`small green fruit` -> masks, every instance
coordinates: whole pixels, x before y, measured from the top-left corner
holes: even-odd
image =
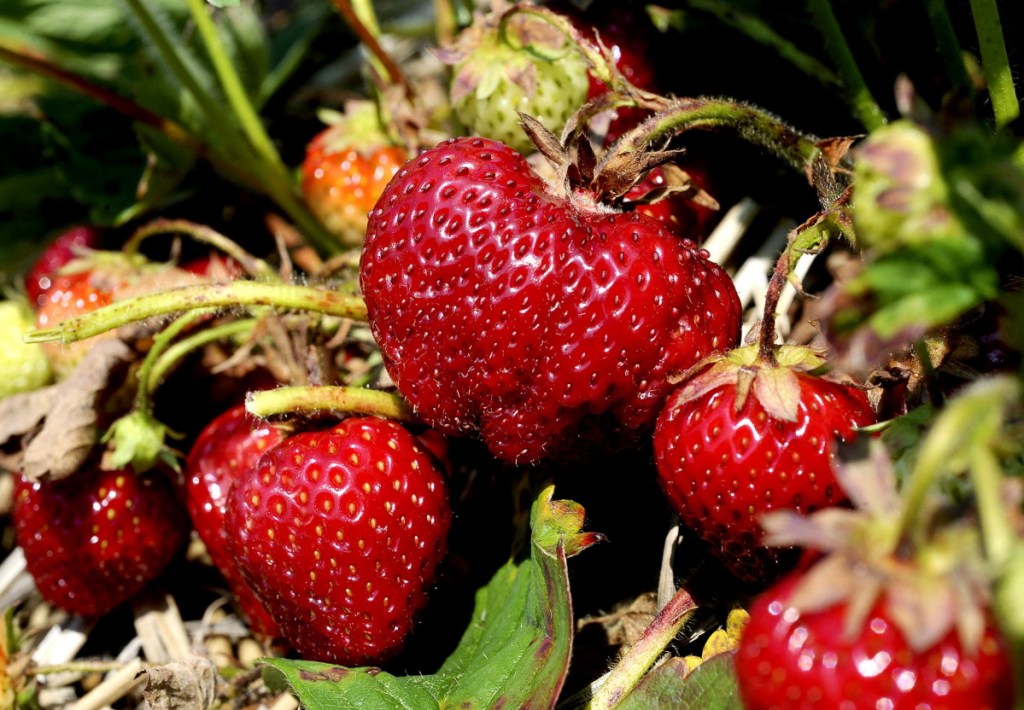
[[[31,391],[47,385],[51,381],[52,372],[42,347],[38,344],[28,344],[23,341],[23,335],[34,328],[34,316],[26,304],[12,300],[0,302],[0,399],[21,392]]]

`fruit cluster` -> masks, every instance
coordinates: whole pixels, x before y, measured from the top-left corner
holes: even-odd
[[[568,682],[586,687],[591,708],[645,707],[657,697],[687,708],[706,690],[757,708],[1010,708],[1022,695],[1019,593],[1024,575],[1020,368],[1024,342],[1017,326],[1024,204],[1019,140],[972,118],[966,104],[930,115],[900,86],[906,117],[887,123],[865,88],[855,106],[867,138],[816,140],[743,100],[676,97],[678,82],[653,60],[662,39],[683,33],[691,10],[596,2],[497,2],[487,11],[438,17],[439,42],[415,61],[399,62],[388,52],[371,2],[335,3],[367,54],[365,99],[338,101],[303,138],[290,172],[271,140],[225,43],[232,12],[189,10],[214,68],[204,77],[163,40],[153,44],[207,123],[172,120],[133,102],[130,117],[207,161],[240,195],[214,217],[185,197],[145,192],[165,179],[156,149],[137,203],[106,227],[74,225],[50,240],[0,306],[0,463],[12,478],[11,529],[40,599],[95,622],[187,567],[203,565],[304,704],[323,704],[322,680],[340,705],[387,698],[400,706],[554,706]],[[565,561],[605,538],[581,531],[583,508],[551,497],[549,479],[599,510],[611,497],[615,521],[632,534],[660,515],[686,539],[662,564],[662,597],[638,633],[620,632],[623,659],[598,683],[571,677],[589,671],[573,647],[574,610]],[[515,555],[477,594],[472,618],[451,656],[430,658],[435,675],[395,676],[411,647],[444,648],[429,617],[472,602],[450,591],[475,581],[480,548],[500,547],[494,491],[512,511]],[[784,205],[801,222],[776,242],[755,223],[742,235],[720,216],[741,195],[774,180],[807,194]],[[679,633],[689,617],[715,627],[702,654],[650,665],[672,643],[694,649]],[[730,20],[805,68],[815,64],[759,20],[736,9]],[[739,160],[771,162],[757,181],[713,154],[727,144]],[[143,5],[133,11],[144,32],[161,33],[173,22]],[[84,77],[74,84],[123,110],[126,102]],[[0,678],[34,693],[35,681],[0,668]],[[231,115],[203,87],[221,84]],[[845,64],[833,83],[858,75]],[[821,254],[808,275],[799,265]]]

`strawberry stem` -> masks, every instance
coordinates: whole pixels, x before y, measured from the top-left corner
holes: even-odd
[[[216,27],[207,9],[205,0],[188,0],[189,9],[231,108],[239,122],[243,132],[259,155],[261,160],[275,173],[285,173],[286,169],[263,124],[221,40]]]
[[[758,335],[758,347],[759,359],[768,366],[773,367],[777,364],[776,355],[776,329],[777,309],[790,272],[791,251],[788,247],[780,255],[776,262],[767,287],[763,312]]]
[[[338,386],[293,386],[248,393],[245,406],[249,413],[262,418],[274,415],[300,413],[310,414],[331,413],[354,413],[371,415],[408,422],[417,421],[412,409],[401,396],[387,392],[362,388]]]
[[[156,389],[164,380],[171,369],[189,353],[207,344],[221,340],[232,338],[237,336],[250,334],[256,325],[259,319],[238,319],[216,326],[204,329],[169,346],[156,360],[148,373],[148,381],[144,384],[150,392]]]
[[[25,342],[59,341],[65,344],[76,342],[124,325],[156,316],[201,309],[266,306],[282,310],[299,310],[365,321],[367,308],[361,298],[316,288],[287,284],[269,284],[250,281],[236,281],[225,284],[202,284],[133,298],[108,305],[94,311],[62,321],[55,328],[32,331],[24,337]]]
[[[265,261],[252,255],[226,236],[207,226],[195,223],[188,220],[159,218],[139,227],[124,244],[122,251],[130,257],[137,252],[142,241],[152,236],[160,234],[181,233],[189,236],[198,242],[206,244],[216,248],[239,263],[246,272],[255,278],[267,280],[277,280],[278,275]]]
[[[601,159],[594,173],[599,176],[606,167],[622,163],[628,154],[639,155],[654,144],[693,129],[726,129],[734,131],[739,137],[770,152],[805,173],[814,176],[815,186],[824,205],[835,201],[835,186],[827,184],[834,171],[826,165],[824,170],[814,170],[817,161],[825,162],[822,151],[814,140],[790,127],[775,116],[759,108],[728,100],[701,98],[684,98],[675,100],[618,140]]]
[[[414,94],[413,90],[401,68],[384,49],[378,39],[380,30],[372,5],[364,0],[333,0],[333,5],[359,40],[370,51],[370,62],[376,72],[386,84],[400,86],[407,97]]]
[[[680,589],[661,610],[636,643],[611,671],[594,694],[588,707],[592,710],[607,710],[615,707],[624,700],[640,681],[648,670],[678,634],[696,607],[694,600],[685,589]]]
[[[171,346],[172,342],[182,331],[208,312],[199,310],[186,313],[180,316],[173,322],[154,336],[152,346],[141,364],[137,373],[137,386],[135,404],[135,410],[148,414],[152,412],[152,406],[151,395],[152,371],[161,355]]]
[[[886,118],[867,86],[843,33],[842,28],[833,11],[830,0],[810,0],[810,9],[815,19],[816,26],[822,33],[825,45],[837,67],[849,97],[849,101],[859,120],[870,131],[886,124]]]
[[[933,29],[939,53],[945,66],[946,74],[952,81],[954,90],[968,96],[973,96],[973,84],[965,65],[963,52],[947,8],[947,0],[924,0],[924,5]]]
[[[979,41],[983,73],[991,101],[997,127],[1003,127],[1014,121],[1021,114],[1000,20],[998,6],[995,0],[971,0],[971,8],[975,26]]]
[[[1019,394],[1016,382],[1007,377],[993,377],[976,382],[951,399],[920,445],[915,463],[904,489],[904,506],[897,540],[908,541],[916,548],[920,546],[927,524],[922,513],[928,496],[940,476],[945,473],[966,468],[973,473],[972,456],[981,450],[991,446],[1001,427],[1006,407]],[[995,511],[979,508],[979,516],[1000,515],[1000,509]],[[991,481],[982,480],[982,488],[992,487]],[[997,520],[987,525],[999,525]],[[995,542],[1001,544],[997,535]]]

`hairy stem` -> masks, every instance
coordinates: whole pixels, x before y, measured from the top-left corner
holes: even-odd
[[[683,98],[672,102],[667,108],[652,116],[621,138],[601,160],[598,172],[618,155],[624,152],[639,152],[651,144],[693,129],[724,129],[733,131],[740,137],[771,152],[794,167],[803,170],[822,154],[815,140],[790,127],[775,116],[761,109],[734,101],[704,98]]]
[[[178,233],[187,235],[198,242],[207,244],[219,250],[239,263],[246,272],[253,277],[268,280],[276,280],[279,276],[265,261],[252,255],[228,237],[207,226],[182,219],[174,219],[158,218],[138,228],[121,249],[125,254],[132,255],[136,253],[142,241],[152,236],[160,234]]]
[[[636,686],[672,640],[677,636],[691,614],[696,608],[695,602],[686,590],[681,588],[661,610],[636,643],[618,663],[595,693],[589,705],[589,710],[608,710],[617,706]]]
[[[248,393],[246,400],[246,410],[257,417],[294,413],[314,414],[327,412],[367,414],[409,422],[417,420],[407,402],[398,395],[383,391],[352,387],[332,386],[295,386]]]
[[[967,95],[974,95],[973,86],[964,61],[962,50],[946,5],[947,0],[924,0],[924,4],[936,38],[939,53],[943,60],[947,74],[953,82],[953,88]]]
[[[984,76],[993,107],[997,127],[1003,127],[1015,120],[1021,114],[1000,20],[998,7],[995,0],[971,0],[971,7],[979,42]]]
[[[152,346],[140,366],[137,375],[138,386],[136,391],[135,410],[149,415],[152,411],[151,397],[153,389],[150,385],[153,381],[152,372],[158,360],[172,344],[174,339],[185,329],[191,325],[206,312],[200,310],[187,312],[178,318],[154,337]]]
[[[848,94],[850,103],[859,120],[869,130],[874,130],[886,122],[885,116],[869,90],[843,33],[842,28],[833,11],[830,0],[809,0],[810,8],[815,18],[816,25],[823,36],[825,45],[837,67],[840,76]]]
[[[237,281],[225,284],[203,284],[133,298],[108,305],[94,311],[62,321],[55,328],[30,332],[24,338],[26,342],[60,341],[64,344],[76,342],[127,324],[158,316],[194,310],[262,306],[283,310],[299,310],[360,320],[366,320],[366,306],[360,297],[342,295],[323,289],[287,284],[271,284],[249,281]]]
[[[170,370],[188,354],[207,344],[251,333],[259,319],[239,319],[230,321],[221,325],[206,328],[169,346],[157,359],[148,373],[145,385],[150,392],[156,389],[164,380]],[[144,385],[140,375],[140,387]]]

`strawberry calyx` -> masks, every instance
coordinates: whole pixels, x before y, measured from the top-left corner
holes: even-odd
[[[776,348],[774,362],[767,362],[762,358],[760,345],[748,345],[725,352],[718,352],[711,354],[688,371],[674,379],[685,383],[670,405],[677,408],[721,387],[731,386],[737,389],[735,408],[741,411],[751,393],[771,416],[787,422],[796,422],[800,396],[798,373],[818,376],[827,361],[818,351],[806,346],[784,345]]]
[[[847,639],[859,637],[869,614],[880,602],[912,650],[920,652],[931,648],[954,629],[968,653],[977,649],[986,627],[986,610],[990,603],[991,572],[984,559],[980,535],[974,521],[962,519],[933,526],[929,539],[912,543],[901,533],[904,503],[898,493],[892,463],[880,440],[871,440],[864,458],[837,465],[836,478],[854,505],[854,509],[828,508],[804,516],[791,511],[771,511],[759,519],[765,533],[764,544],[772,546],[798,546],[821,554],[807,565],[787,605],[801,614],[813,614],[841,604],[845,606],[844,634]],[[930,513],[933,519],[947,512],[936,506]]]
[[[382,146],[400,146],[399,142],[388,132],[387,127],[381,119],[380,110],[375,102],[367,100],[352,100],[345,103],[343,112],[325,108],[318,109],[317,117],[328,127],[316,137],[323,151],[328,154],[345,150],[354,149],[365,155]]]

